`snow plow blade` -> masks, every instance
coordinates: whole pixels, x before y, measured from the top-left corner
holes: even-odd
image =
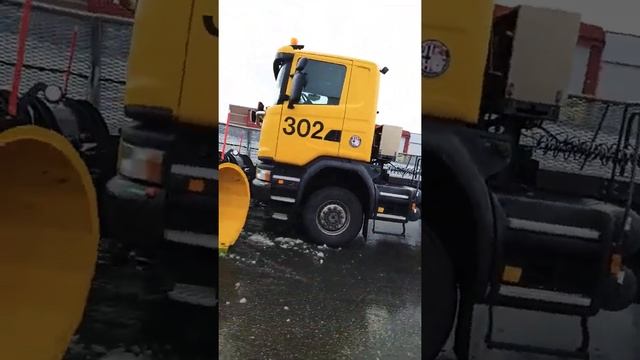
[[[218,247],[221,252],[226,252],[228,248],[234,244],[239,236],[244,226],[249,209],[250,197],[250,191],[248,179],[240,167],[231,163],[223,163],[219,165],[219,211],[219,242]]]
[[[0,359],[19,359],[23,360],[62,359],[68,345],[82,318],[95,266],[99,236],[98,212],[95,190],[88,170],[76,151],[65,138],[52,131],[29,125],[0,130],[0,190],[3,195],[0,204],[0,321]]]

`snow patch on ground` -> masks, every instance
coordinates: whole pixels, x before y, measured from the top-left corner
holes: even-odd
[[[253,243],[262,245],[267,246],[273,246],[276,244],[268,238],[265,234],[259,233],[255,233],[251,235],[250,235],[247,240],[253,242]]]
[[[277,237],[273,240],[278,244],[279,247],[287,249],[291,248],[295,248],[298,244],[299,245],[305,244],[303,240],[291,238],[283,237]]]

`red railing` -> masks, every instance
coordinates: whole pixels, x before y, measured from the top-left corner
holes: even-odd
[[[87,11],[94,13],[130,18],[133,18],[133,13],[129,10],[116,3],[114,0],[88,0],[87,7]]]

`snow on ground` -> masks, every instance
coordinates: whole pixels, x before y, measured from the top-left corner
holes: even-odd
[[[254,233],[249,236],[247,240],[256,244],[268,246],[275,246],[274,242],[269,239],[265,234],[258,233]]]
[[[263,248],[272,247],[277,247],[281,249],[290,250],[298,253],[311,255],[316,262],[323,263],[327,251],[337,251],[341,249],[332,249],[324,245],[317,245],[308,243],[298,238],[284,237],[273,237],[266,233],[259,232],[257,233],[251,233],[244,241]],[[248,260],[233,253],[226,255],[227,257],[244,262],[250,262],[256,264],[256,260]]]

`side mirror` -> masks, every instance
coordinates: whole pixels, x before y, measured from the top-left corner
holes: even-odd
[[[294,108],[294,104],[298,104],[300,100],[302,91],[305,85],[306,81],[306,74],[300,72],[296,72],[293,78],[292,89],[291,94],[289,98],[288,106],[289,110]]]
[[[250,110],[249,115],[250,115],[250,119],[252,123],[260,125],[264,117],[265,112],[265,108],[263,102],[259,102],[256,110]]]
[[[255,113],[256,119],[256,124],[261,127],[264,119],[265,113],[265,111],[258,111]]]
[[[256,124],[261,125],[262,122],[265,114],[265,111],[263,110],[251,110],[250,113],[250,119],[252,123]]]

